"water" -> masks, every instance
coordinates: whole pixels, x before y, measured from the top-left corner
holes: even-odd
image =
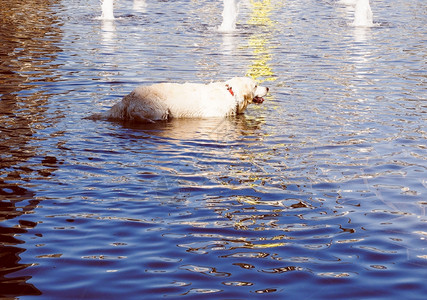
[[[427,291],[426,210],[426,42],[424,1],[371,1],[377,27],[352,27],[354,10],[333,1],[242,1],[234,33],[220,34],[216,29],[221,22],[222,3],[213,1],[146,1],[142,9],[134,9],[135,1],[117,1],[114,21],[99,21],[99,1],[45,1],[34,3],[4,0],[1,13],[0,140],[0,191],[1,297],[25,299],[155,299],[164,298],[250,299],[265,296],[279,300],[289,296],[305,299],[424,299]],[[139,84],[163,82],[208,82],[250,73],[270,88],[271,94],[262,105],[251,105],[244,116],[226,119],[178,120],[165,124],[137,125],[85,120],[91,113],[104,111]]]

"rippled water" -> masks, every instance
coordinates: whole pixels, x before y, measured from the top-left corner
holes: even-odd
[[[424,1],[371,1],[376,27],[357,28],[347,25],[352,22],[352,8],[334,1],[256,1],[242,0],[236,33],[218,33],[215,28],[221,24],[222,1],[117,1],[114,21],[101,21],[98,0],[54,1],[3,0],[0,12],[0,121],[0,246],[0,296],[8,298],[79,299],[121,298],[130,299],[184,298],[245,299],[258,297],[312,299],[425,299],[427,270],[426,163],[426,5]],[[89,114],[105,110],[140,83],[223,80],[248,73],[270,87],[271,94],[262,105],[251,105],[244,116],[226,119],[182,120],[152,125],[122,124],[85,120]]]

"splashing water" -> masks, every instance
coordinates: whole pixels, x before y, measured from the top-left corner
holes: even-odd
[[[139,12],[145,13],[146,12],[147,4],[145,0],[134,0],[133,5],[133,9]]]
[[[101,6],[102,12],[102,14],[100,18],[104,20],[110,20],[114,19],[113,7],[114,1],[115,0],[102,0]]]
[[[350,6],[355,6],[357,2],[357,0],[339,0],[341,1],[337,1],[341,4],[342,4]]]
[[[238,3],[234,0],[224,0],[224,7],[222,15],[223,19],[223,23],[219,26],[218,30],[221,32],[230,32],[235,30],[236,28],[236,21],[238,13]]]
[[[369,0],[358,0],[356,3],[355,7],[354,22],[350,24],[353,26],[366,27],[370,27],[374,26],[373,19],[373,14],[370,5]]]

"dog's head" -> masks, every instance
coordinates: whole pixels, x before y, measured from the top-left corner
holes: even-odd
[[[242,113],[250,103],[263,103],[264,99],[263,98],[268,92],[270,88],[257,85],[256,81],[250,78],[246,77],[236,77],[231,79],[226,82],[226,87],[232,96],[233,95],[235,98],[237,103],[236,106],[236,113]]]

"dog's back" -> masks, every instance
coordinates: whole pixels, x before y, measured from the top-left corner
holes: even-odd
[[[179,83],[161,83],[148,86],[140,86],[123,98],[120,102],[116,104],[107,112],[91,116],[90,119],[102,119],[126,121],[151,122],[159,120],[167,120],[171,118],[192,118],[223,117],[243,112],[248,103],[252,102],[256,85],[254,81],[248,78],[234,78],[226,82],[219,82],[207,84],[189,83],[177,84]],[[269,92],[266,88],[264,93]],[[235,85],[233,90],[231,85]]]

